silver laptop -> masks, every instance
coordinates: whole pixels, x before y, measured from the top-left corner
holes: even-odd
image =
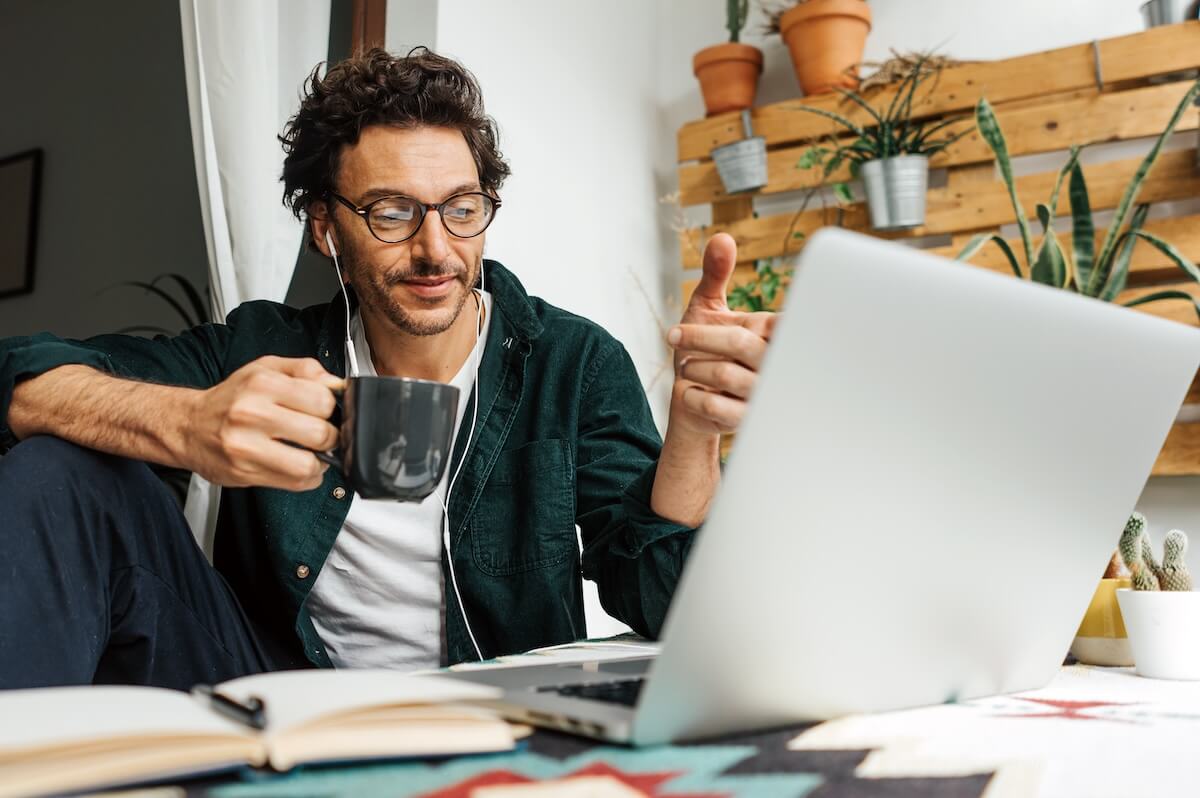
[[[819,232],[806,247],[715,504],[694,546],[668,616],[658,658],[477,671],[462,677],[505,687],[504,712],[516,719],[618,742],[644,745],[1031,689],[1048,684],[1058,667],[1200,363],[1200,330],[839,230]]]

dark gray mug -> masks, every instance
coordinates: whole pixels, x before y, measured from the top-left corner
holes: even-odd
[[[348,378],[341,403],[343,415],[338,448],[329,453],[315,452],[319,459],[341,470],[351,488],[363,498],[420,502],[433,493],[440,482],[450,459],[460,391],[453,385],[409,378],[360,376]]]

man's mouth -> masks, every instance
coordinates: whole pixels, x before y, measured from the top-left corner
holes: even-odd
[[[425,298],[436,298],[446,294],[457,279],[453,274],[444,276],[411,278],[403,280],[402,284],[410,291],[418,296]]]

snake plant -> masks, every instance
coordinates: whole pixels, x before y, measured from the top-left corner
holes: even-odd
[[[1198,79],[1177,106],[1169,122],[1139,166],[1119,202],[1109,230],[1097,252],[1096,235],[1084,173],[1079,163],[1080,146],[1072,146],[1065,166],[1060,170],[1048,203],[1036,205],[1043,238],[1035,250],[1030,223],[1017,196],[1012,168],[1006,142],[992,107],[984,97],[976,107],[977,128],[993,152],[1015,213],[1026,263],[1033,265],[1026,274],[1009,243],[996,232],[976,235],[958,255],[958,260],[967,260],[988,243],[994,243],[1002,250],[1016,276],[1106,301],[1114,301],[1125,288],[1134,247],[1139,239],[1155,247],[1194,280],[1200,282],[1200,270],[1174,246],[1142,229],[1150,206],[1135,204],[1141,187],[1167,140],[1200,91]],[[1059,242],[1052,226],[1064,181],[1068,182],[1072,227],[1072,245],[1069,253]],[[1168,299],[1182,299],[1191,302],[1200,318],[1200,300],[1183,290],[1163,290],[1123,303],[1132,306]]]

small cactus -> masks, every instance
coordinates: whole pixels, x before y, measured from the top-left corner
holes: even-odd
[[[1160,576],[1160,583],[1163,590],[1182,591],[1192,591],[1192,581],[1184,557],[1186,553],[1188,542],[1186,533],[1177,529],[1169,531],[1164,539],[1164,552]]]
[[[1131,574],[1134,590],[1159,590],[1159,581],[1154,569],[1152,555],[1148,561],[1146,556],[1149,552],[1145,517],[1135,511],[1128,520],[1120,539],[1119,550]]]
[[[1119,549],[1120,554],[1130,572],[1134,589],[1146,591],[1192,591],[1192,582],[1184,557],[1187,547],[1187,535],[1180,530],[1171,530],[1164,540],[1164,556],[1161,565],[1155,558],[1144,516],[1135,512],[1130,517],[1120,538]]]
[[[739,43],[740,33],[746,23],[749,9],[749,0],[727,0],[726,16],[727,16],[726,26],[730,34],[730,43]]]

